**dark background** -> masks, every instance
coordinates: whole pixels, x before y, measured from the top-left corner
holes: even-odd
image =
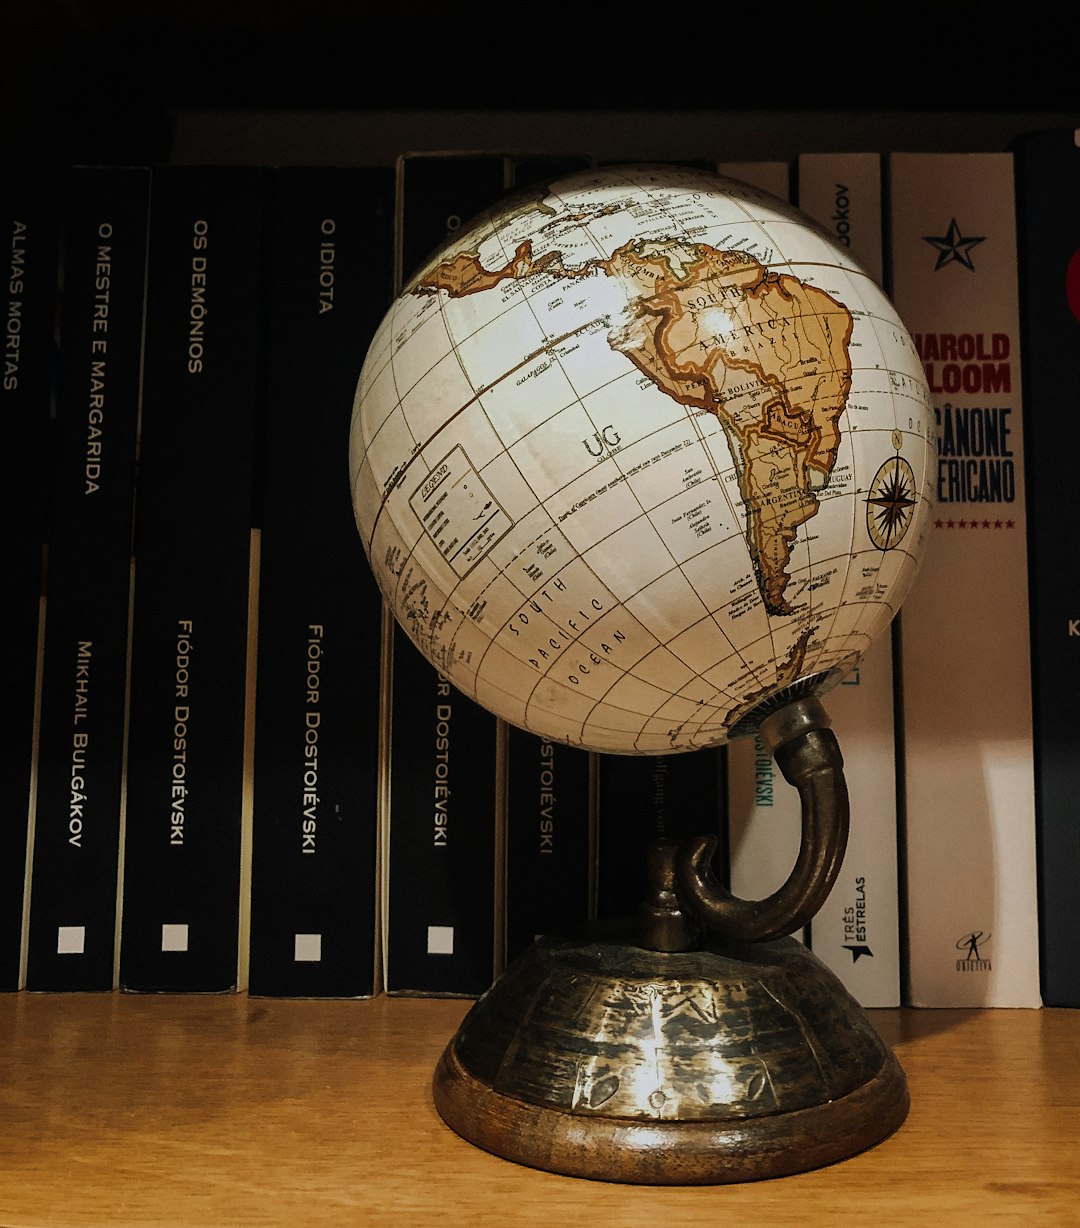
[[[1074,19],[1048,16],[1029,3],[1007,10],[991,5],[768,4],[679,7],[527,5],[486,6],[331,0],[280,3],[126,0],[10,0],[1,9],[0,135],[6,159],[67,161],[166,161],[173,146],[177,112],[239,109],[384,112],[454,111],[463,120],[519,111],[524,132],[531,114],[581,111],[672,116],[724,115],[735,128],[743,117],[776,117],[759,156],[790,156],[778,133],[801,139],[799,128],[827,115],[842,144],[896,143],[896,131],[910,132],[912,147],[934,148],[936,139],[949,139],[949,116],[964,120],[972,148],[994,147],[1002,133],[1080,122]],[[734,144],[719,157],[749,156]]]

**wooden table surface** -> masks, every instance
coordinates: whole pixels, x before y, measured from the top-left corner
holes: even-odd
[[[99,1226],[334,1226],[541,1225],[550,1228],[683,1224],[877,1226],[1080,1226],[1080,1010],[870,1011],[871,1018],[906,1070],[913,1104],[905,1125],[875,1148],[822,1170],[761,1182],[686,1188],[613,1185],[524,1169],[472,1147],[445,1128],[433,1107],[429,1082],[438,1056],[470,1004],[453,1000],[290,1001],[229,996],[0,994],[0,1226]]]

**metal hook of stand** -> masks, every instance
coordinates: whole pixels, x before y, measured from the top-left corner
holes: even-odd
[[[660,841],[650,850],[649,873],[651,893],[639,912],[641,945],[650,950],[673,951],[690,949],[699,938],[702,925],[724,939],[741,942],[761,942],[794,933],[812,919],[828,897],[842,865],[849,829],[849,804],[841,752],[824,706],[813,696],[800,698],[762,720],[758,733],[766,747],[772,753],[786,780],[798,789],[802,804],[802,837],[798,858],[786,882],[769,897],[754,901],[741,899],[722,887],[709,866],[718,842],[715,835],[699,835],[679,844]]]

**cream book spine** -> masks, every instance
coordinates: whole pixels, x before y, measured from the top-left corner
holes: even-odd
[[[810,947],[864,1007],[896,1007],[900,1001],[900,943],[896,750],[894,720],[894,659],[890,629],[877,639],[853,672],[824,698],[843,756],[851,813],[849,837],[840,875],[824,905],[810,922]],[[800,208],[826,229],[836,241],[848,248],[872,279],[883,286],[882,159],[878,152],[806,152],[797,159],[797,202]]]
[[[1040,1007],[1033,749],[1014,165],[1011,152],[982,153],[895,153],[888,157],[892,298],[923,359],[936,420],[938,460],[936,507],[924,563],[899,616],[907,962],[903,992],[906,1005],[929,1007]]]

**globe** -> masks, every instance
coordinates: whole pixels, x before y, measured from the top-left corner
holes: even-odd
[[[359,536],[387,604],[416,647],[455,688],[511,724],[563,743],[612,754],[674,754],[745,736],[770,712],[803,695],[822,695],[849,673],[894,618],[917,573],[932,504],[933,426],[929,392],[913,341],[884,292],[841,244],[799,210],[745,183],[688,167],[630,164],[586,171],[503,198],[446,242],[402,288],[365,353],[349,431],[352,496]]]

